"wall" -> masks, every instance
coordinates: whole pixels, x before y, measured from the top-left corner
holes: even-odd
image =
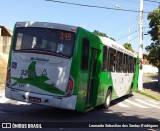
[[[11,37],[5,36],[0,36],[0,51],[1,53],[5,53],[8,54],[9,52],[9,50],[11,42]]]
[[[157,73],[158,72],[158,68],[151,65],[143,65],[143,73]]]

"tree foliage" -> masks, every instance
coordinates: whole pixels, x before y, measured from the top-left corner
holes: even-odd
[[[156,9],[152,12],[148,14],[148,16],[150,31],[147,33],[150,34],[151,38],[152,42],[153,41],[150,45],[145,48],[149,54],[147,57],[147,58],[151,64],[155,66],[160,70],[160,7]]]
[[[95,29],[93,33],[99,36],[106,37],[111,39],[115,41],[116,40],[112,37],[107,36],[106,33],[103,33],[96,30]]]
[[[109,37],[104,33],[100,32],[96,30],[95,29],[93,33],[99,36],[105,37]]]
[[[130,43],[126,43],[122,45],[128,50],[133,52],[133,49],[131,44]]]

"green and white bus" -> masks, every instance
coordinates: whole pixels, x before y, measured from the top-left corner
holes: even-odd
[[[9,57],[7,71],[6,85],[5,96],[10,99],[49,106],[59,108],[79,111],[84,112],[94,108],[95,107],[104,104],[107,109],[110,105],[110,101],[128,94],[137,89],[139,62],[137,55],[127,50],[122,46],[118,44],[114,41],[108,38],[100,37],[80,27],[71,26],[67,25],[43,22],[17,22],[15,25],[14,31],[12,39]]]

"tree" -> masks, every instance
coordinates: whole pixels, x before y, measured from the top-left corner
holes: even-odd
[[[133,49],[131,44],[130,43],[126,43],[122,45],[128,50],[133,52]]]
[[[103,33],[96,30],[95,29],[93,33],[99,36],[106,37],[111,39],[115,41],[116,40],[112,37],[107,36],[106,33]]]
[[[105,37],[109,37],[104,33],[100,32],[96,30],[95,29],[93,33],[99,36]]]
[[[153,41],[150,45],[145,48],[149,53],[147,57],[147,59],[149,62],[150,63],[158,68],[158,82],[160,86],[160,7],[156,9],[152,12],[148,14],[148,16],[150,31],[147,33],[150,34],[151,38],[152,42]]]

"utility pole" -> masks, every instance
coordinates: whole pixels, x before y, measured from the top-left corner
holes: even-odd
[[[140,0],[140,9],[139,24],[139,56],[140,62],[139,75],[138,84],[138,88],[139,90],[143,90],[143,69],[142,71],[143,65],[142,66],[143,58],[143,0]]]

